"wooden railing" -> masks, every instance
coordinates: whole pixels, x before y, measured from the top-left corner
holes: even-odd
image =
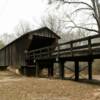
[[[92,35],[94,36],[90,36],[83,38],[79,39],[68,42],[58,44],[54,50],[54,46],[50,46],[38,49],[32,50],[27,53],[31,58],[36,59],[41,59],[45,58],[45,59],[54,57],[58,58],[56,57],[60,58],[58,57],[68,57],[79,56],[88,55],[86,56],[91,55],[96,55],[100,54],[100,35]]]

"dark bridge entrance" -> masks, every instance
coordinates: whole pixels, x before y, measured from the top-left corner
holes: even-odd
[[[31,43],[29,47],[29,48],[28,52],[29,51],[37,49],[48,46],[53,45],[54,41],[55,43],[55,38],[46,37],[42,36],[33,36]]]
[[[35,75],[37,68],[36,70],[36,65],[34,64],[35,60],[33,60],[33,57],[31,55],[33,54],[32,51],[39,49],[42,47],[52,46],[53,45],[55,49],[55,47],[54,42],[56,45],[56,41],[55,40],[57,39],[43,36],[40,36],[36,35],[38,36],[34,36],[33,35],[32,40],[29,47],[27,52],[30,52],[30,56],[27,56],[26,54],[26,60],[25,58],[26,66],[22,67],[23,69],[24,67],[23,71],[24,69],[24,74],[29,76],[34,75],[35,77],[36,73]],[[48,67],[47,63],[42,64],[45,66],[46,69]],[[39,68],[40,72],[43,68],[43,65],[42,67],[40,63],[41,68],[40,66]],[[43,52],[42,50],[42,54],[44,52],[47,52],[46,48]],[[36,52],[39,53],[41,52]]]

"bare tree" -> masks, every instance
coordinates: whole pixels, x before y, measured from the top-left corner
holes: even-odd
[[[2,40],[0,40],[0,50],[3,46],[4,47],[5,44],[4,44]]]
[[[45,14],[42,18],[42,24],[39,26],[46,26],[56,33],[56,34],[60,35],[61,39],[59,40],[60,44],[62,42],[73,40],[77,38],[84,37],[88,35],[88,32],[86,32],[83,30],[79,29],[75,31],[72,31],[72,30],[71,26],[70,29],[65,28],[68,26],[65,26],[69,23],[68,22],[74,23],[72,19],[67,15],[65,13],[64,11],[61,12],[62,9],[59,10],[58,5],[59,7],[59,2],[58,4],[54,3],[56,4],[50,5],[46,11],[46,16]],[[70,20],[66,21],[66,15],[67,16],[67,20],[68,19]]]
[[[55,1],[60,1],[64,3],[62,4],[68,4],[74,6],[76,5],[75,10],[69,15],[66,16],[70,18],[69,19],[72,24],[69,26],[65,28],[70,28],[71,30],[74,29],[78,28],[81,29],[93,32],[99,33],[100,35],[100,0],[88,0],[88,3],[87,0],[49,0],[49,4],[51,4]],[[84,27],[83,25],[79,25],[76,23],[75,22],[72,18],[71,20],[71,16],[76,13],[79,13],[81,11],[88,11],[89,17],[90,15],[92,20],[93,18],[92,22],[94,20],[96,21],[93,23],[88,23],[88,25],[86,21],[86,24],[84,21]],[[96,27],[97,27],[97,29],[93,28]],[[94,27],[90,27],[90,25],[92,26]],[[86,14],[85,12],[84,14]]]
[[[5,34],[1,35],[1,40],[5,45],[11,42],[17,38],[31,30],[29,23],[25,21],[20,21],[18,25],[16,26],[14,30],[16,32],[12,33],[8,34],[9,33],[3,33]]]
[[[9,43],[15,39],[16,38],[14,34],[12,34],[4,33],[3,35],[2,33],[0,40],[1,38],[1,40],[5,45]]]
[[[18,37],[26,33],[31,30],[29,23],[25,21],[21,20],[15,28],[15,33],[17,37]]]
[[[41,26],[45,26],[49,28],[53,31],[58,34],[60,34],[62,29],[62,25],[61,21],[57,18],[57,16],[49,13],[46,17],[45,15],[45,19],[43,16],[42,21],[42,22]]]

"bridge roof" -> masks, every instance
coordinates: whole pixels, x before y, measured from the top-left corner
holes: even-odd
[[[47,37],[52,38],[60,39],[60,36],[59,36],[51,30],[50,29],[46,27],[44,27],[30,31],[26,33],[25,33],[13,41],[6,45],[2,48],[0,50],[1,50],[15,42],[20,39],[27,35],[34,35]],[[47,30],[49,32],[47,33],[42,33],[43,30]]]

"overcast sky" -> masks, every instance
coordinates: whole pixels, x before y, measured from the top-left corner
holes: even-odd
[[[42,19],[45,14],[46,10],[47,6],[48,8],[47,4],[47,1],[49,0],[0,0],[0,35],[4,33],[8,33],[9,34],[14,32],[14,29],[15,27],[19,22],[20,21],[22,20],[27,21],[32,25],[33,25],[37,26],[39,23],[42,16]],[[88,18],[86,13],[81,12],[76,16],[78,17],[74,17],[73,15],[74,19],[76,18],[76,22],[78,23],[79,21],[79,23],[83,22],[83,24],[85,19],[87,23],[88,22],[90,21],[91,23],[91,20],[87,20],[87,18]],[[71,9],[73,11],[72,9],[74,9],[73,6],[69,5],[65,5],[65,10],[68,14],[71,13]],[[59,10],[61,11],[58,11],[58,13],[57,17],[62,16],[63,16],[62,10],[63,11],[64,11],[64,9],[62,5],[61,7],[62,9]],[[84,2],[90,3],[90,0],[82,0],[80,1],[86,1]],[[53,7],[55,7],[53,6],[51,7],[49,8],[51,9]],[[55,14],[54,12],[54,8],[53,10],[51,10]],[[92,23],[94,21],[93,19]],[[67,6],[67,10],[66,8]]]
[[[0,35],[6,32],[9,33],[13,32],[14,28],[18,23],[21,20],[25,20],[31,22],[31,24],[34,24],[34,20],[36,20],[35,24],[38,21],[45,11],[47,6],[47,0],[0,0]]]

